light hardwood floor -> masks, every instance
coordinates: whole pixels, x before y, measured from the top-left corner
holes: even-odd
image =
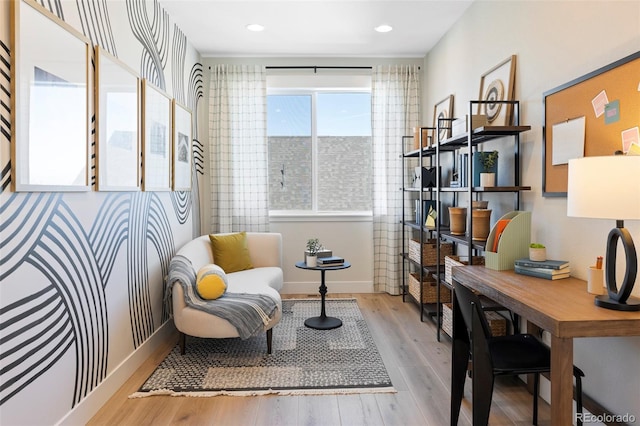
[[[245,397],[223,396],[207,398],[156,396],[130,400],[126,397],[137,390],[178,340],[169,342],[145,362],[138,370],[91,420],[88,425],[237,425],[248,426],[271,425],[275,426],[298,425],[318,426],[395,425],[401,426],[420,425],[444,426],[449,424],[449,404],[451,343],[446,337],[437,342],[435,325],[430,321],[420,322],[417,305],[411,302],[403,303],[402,297],[383,294],[331,294],[327,297],[351,297],[356,298],[380,352],[397,393],[387,394],[332,395],[310,396],[267,396]],[[490,425],[531,425],[532,395],[527,392],[524,384],[513,378],[505,377],[498,380],[494,391]],[[459,425],[471,425],[470,380],[468,380]],[[550,408],[541,398],[539,406],[539,425],[549,424]],[[295,296],[284,294],[285,298],[310,297],[306,295]]]

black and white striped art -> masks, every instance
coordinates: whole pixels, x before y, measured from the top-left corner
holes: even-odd
[[[0,101],[0,357],[0,407],[3,423],[53,424],[58,422],[103,382],[109,374],[157,331],[169,318],[164,291],[164,280],[170,259],[178,246],[200,233],[199,180],[203,173],[204,148],[198,139],[197,112],[203,93],[203,73],[198,54],[157,1],[131,0],[124,2],[100,1],[40,1],[39,4],[115,56],[127,61],[142,76],[186,105],[194,112],[192,190],[180,192],[117,192],[59,193],[11,192],[11,63],[8,1],[0,4]],[[90,147],[94,154],[95,120],[92,120]],[[92,183],[95,190],[95,157],[92,161]]]

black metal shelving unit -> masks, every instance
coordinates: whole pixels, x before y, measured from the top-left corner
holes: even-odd
[[[519,101],[503,101],[505,107],[512,108],[513,126],[485,126],[477,128],[460,135],[439,140],[431,146],[423,147],[422,131],[418,131],[420,148],[405,152],[407,140],[415,137],[408,136],[402,137],[403,149],[402,159],[403,165],[402,200],[403,216],[406,209],[406,193],[417,192],[420,211],[416,213],[420,218],[424,217],[422,210],[425,193],[438,205],[438,216],[435,229],[428,229],[424,225],[406,219],[402,221],[403,227],[408,227],[418,233],[420,244],[420,258],[421,260],[425,235],[431,236],[438,241],[436,259],[440,259],[440,247],[442,242],[452,242],[455,247],[464,246],[469,260],[485,251],[485,242],[472,240],[473,227],[471,210],[467,214],[466,235],[452,235],[448,228],[442,225],[443,205],[443,195],[448,194],[452,205],[458,205],[459,194],[466,194],[469,201],[484,193],[509,193],[514,195],[514,210],[520,210],[520,191],[531,190],[530,186],[520,185],[520,134],[531,129],[531,126],[519,125]],[[473,187],[473,153],[478,151],[478,147],[484,143],[508,137],[513,139],[513,182],[508,186]],[[451,289],[444,279],[444,265],[438,264],[428,267],[410,259],[407,250],[407,239],[403,228],[402,237],[402,272],[403,300],[411,296],[408,292],[408,272],[413,264],[420,273],[420,284],[425,274],[431,274],[436,281],[437,291],[437,302],[433,304],[422,304],[422,285],[420,285],[420,299],[415,301],[420,305],[420,319],[424,320],[426,314],[437,323],[437,340],[441,338],[442,315],[441,290],[442,286]],[[436,185],[433,189],[407,187],[405,180],[406,164],[408,158],[418,158],[419,168],[424,166],[426,158],[430,166],[442,172],[436,173]],[[456,153],[465,148],[469,154],[467,158],[467,180],[462,187],[451,187],[443,183],[442,171],[442,155],[452,155],[451,163],[454,168],[457,164]],[[427,128],[440,136],[445,128],[451,128],[453,119],[439,119],[435,128]],[[468,117],[472,117],[481,104],[490,103],[486,101],[469,101],[468,106]],[[487,301],[486,310],[501,310],[500,306]]]
[[[455,152],[466,147],[468,154],[466,167],[468,171],[466,175],[467,181],[461,183],[464,187],[456,188],[447,187],[438,182],[436,194],[439,201],[442,194],[450,192],[454,194],[454,205],[457,205],[457,194],[465,193],[469,202],[469,209],[467,213],[466,234],[462,236],[453,235],[447,230],[438,228],[436,234],[443,240],[453,242],[457,245],[464,245],[467,250],[467,258],[471,259],[485,251],[486,242],[473,240],[473,225],[470,201],[478,194],[487,193],[510,193],[514,195],[513,210],[520,210],[520,192],[530,190],[531,186],[522,186],[520,180],[520,134],[531,129],[530,126],[520,125],[519,120],[520,115],[519,106],[519,101],[502,101],[503,107],[512,109],[513,125],[505,126],[483,126],[459,135],[442,140],[436,145],[436,166],[439,166],[442,152]],[[473,153],[478,151],[478,147],[484,143],[507,137],[513,138],[513,158],[511,163],[514,168],[512,185],[488,187],[473,187]],[[470,122],[475,111],[479,111],[481,105],[492,103],[488,101],[468,101],[468,116]],[[451,288],[444,280],[444,272],[438,267],[435,276],[438,283],[438,300],[441,300],[440,294],[441,284]],[[436,322],[438,326],[437,339],[441,339],[442,309],[441,304],[439,304],[436,317]],[[484,309],[489,310],[501,310],[501,307],[487,300]],[[438,129],[442,126],[449,123],[439,121],[437,125]]]
[[[412,186],[407,186],[406,177],[406,163],[408,159],[416,157],[421,171],[427,158],[430,166],[435,152],[434,148],[423,147],[422,131],[417,132],[419,136],[418,146],[423,148],[405,151],[407,140],[414,140],[414,136],[403,136],[402,141],[402,153],[401,157],[402,165],[402,210],[403,214],[402,227],[402,278],[403,302],[410,298],[420,306],[420,320],[424,321],[425,317],[432,317],[436,314],[437,304],[423,303],[423,293],[422,282],[425,276],[431,276],[435,271],[435,265],[423,265],[423,244],[427,238],[433,234],[434,230],[425,227],[423,223],[416,222],[415,216],[421,218],[425,217],[423,210],[425,196],[433,197],[434,188],[425,188],[421,179],[419,188]],[[404,227],[409,228],[417,234],[420,245],[420,263],[409,257],[408,243]],[[418,209],[413,219],[404,218],[407,207],[406,203],[407,193],[417,193]],[[418,275],[420,288],[418,301],[408,291],[409,285],[408,281],[412,266]],[[423,127],[420,129],[435,130],[428,127]]]

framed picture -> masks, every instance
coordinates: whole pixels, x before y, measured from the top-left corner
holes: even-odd
[[[453,113],[453,95],[450,95],[436,104],[434,110],[433,122],[434,132],[438,132],[438,125],[440,126],[438,136],[433,138],[433,139],[439,142],[448,138],[451,137],[451,129],[452,123],[451,121]]]
[[[478,105],[478,114],[486,115],[488,125],[493,126],[507,126],[512,124],[512,117],[513,105],[503,101],[512,101],[514,98],[516,55],[512,55],[482,75],[480,82],[479,100],[483,102]]]
[[[90,147],[89,138],[90,67],[91,45],[89,40],[35,2],[28,0],[11,1],[13,28],[11,51],[12,64],[11,69],[11,105],[15,120],[11,143],[13,191],[86,191],[91,190],[89,176]]]
[[[172,133],[171,126],[171,98],[158,88],[147,81],[142,79],[143,117],[142,121],[143,125],[143,154],[142,158],[143,170],[143,191],[171,191],[171,137]]]
[[[173,102],[173,191],[187,191],[191,190],[191,174],[192,154],[191,150],[192,132],[192,116],[189,110],[174,99]]]
[[[95,102],[97,155],[97,187],[99,191],[140,191],[140,80],[135,72],[109,53],[96,45],[96,98]]]

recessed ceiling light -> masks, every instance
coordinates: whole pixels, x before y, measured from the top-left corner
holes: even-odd
[[[392,31],[393,28],[389,25],[383,24],[384,25],[380,25],[374,28],[375,31],[379,32],[384,33]]]
[[[258,24],[250,24],[246,26],[247,30],[255,32],[259,32],[264,30],[266,28],[262,25]]]

